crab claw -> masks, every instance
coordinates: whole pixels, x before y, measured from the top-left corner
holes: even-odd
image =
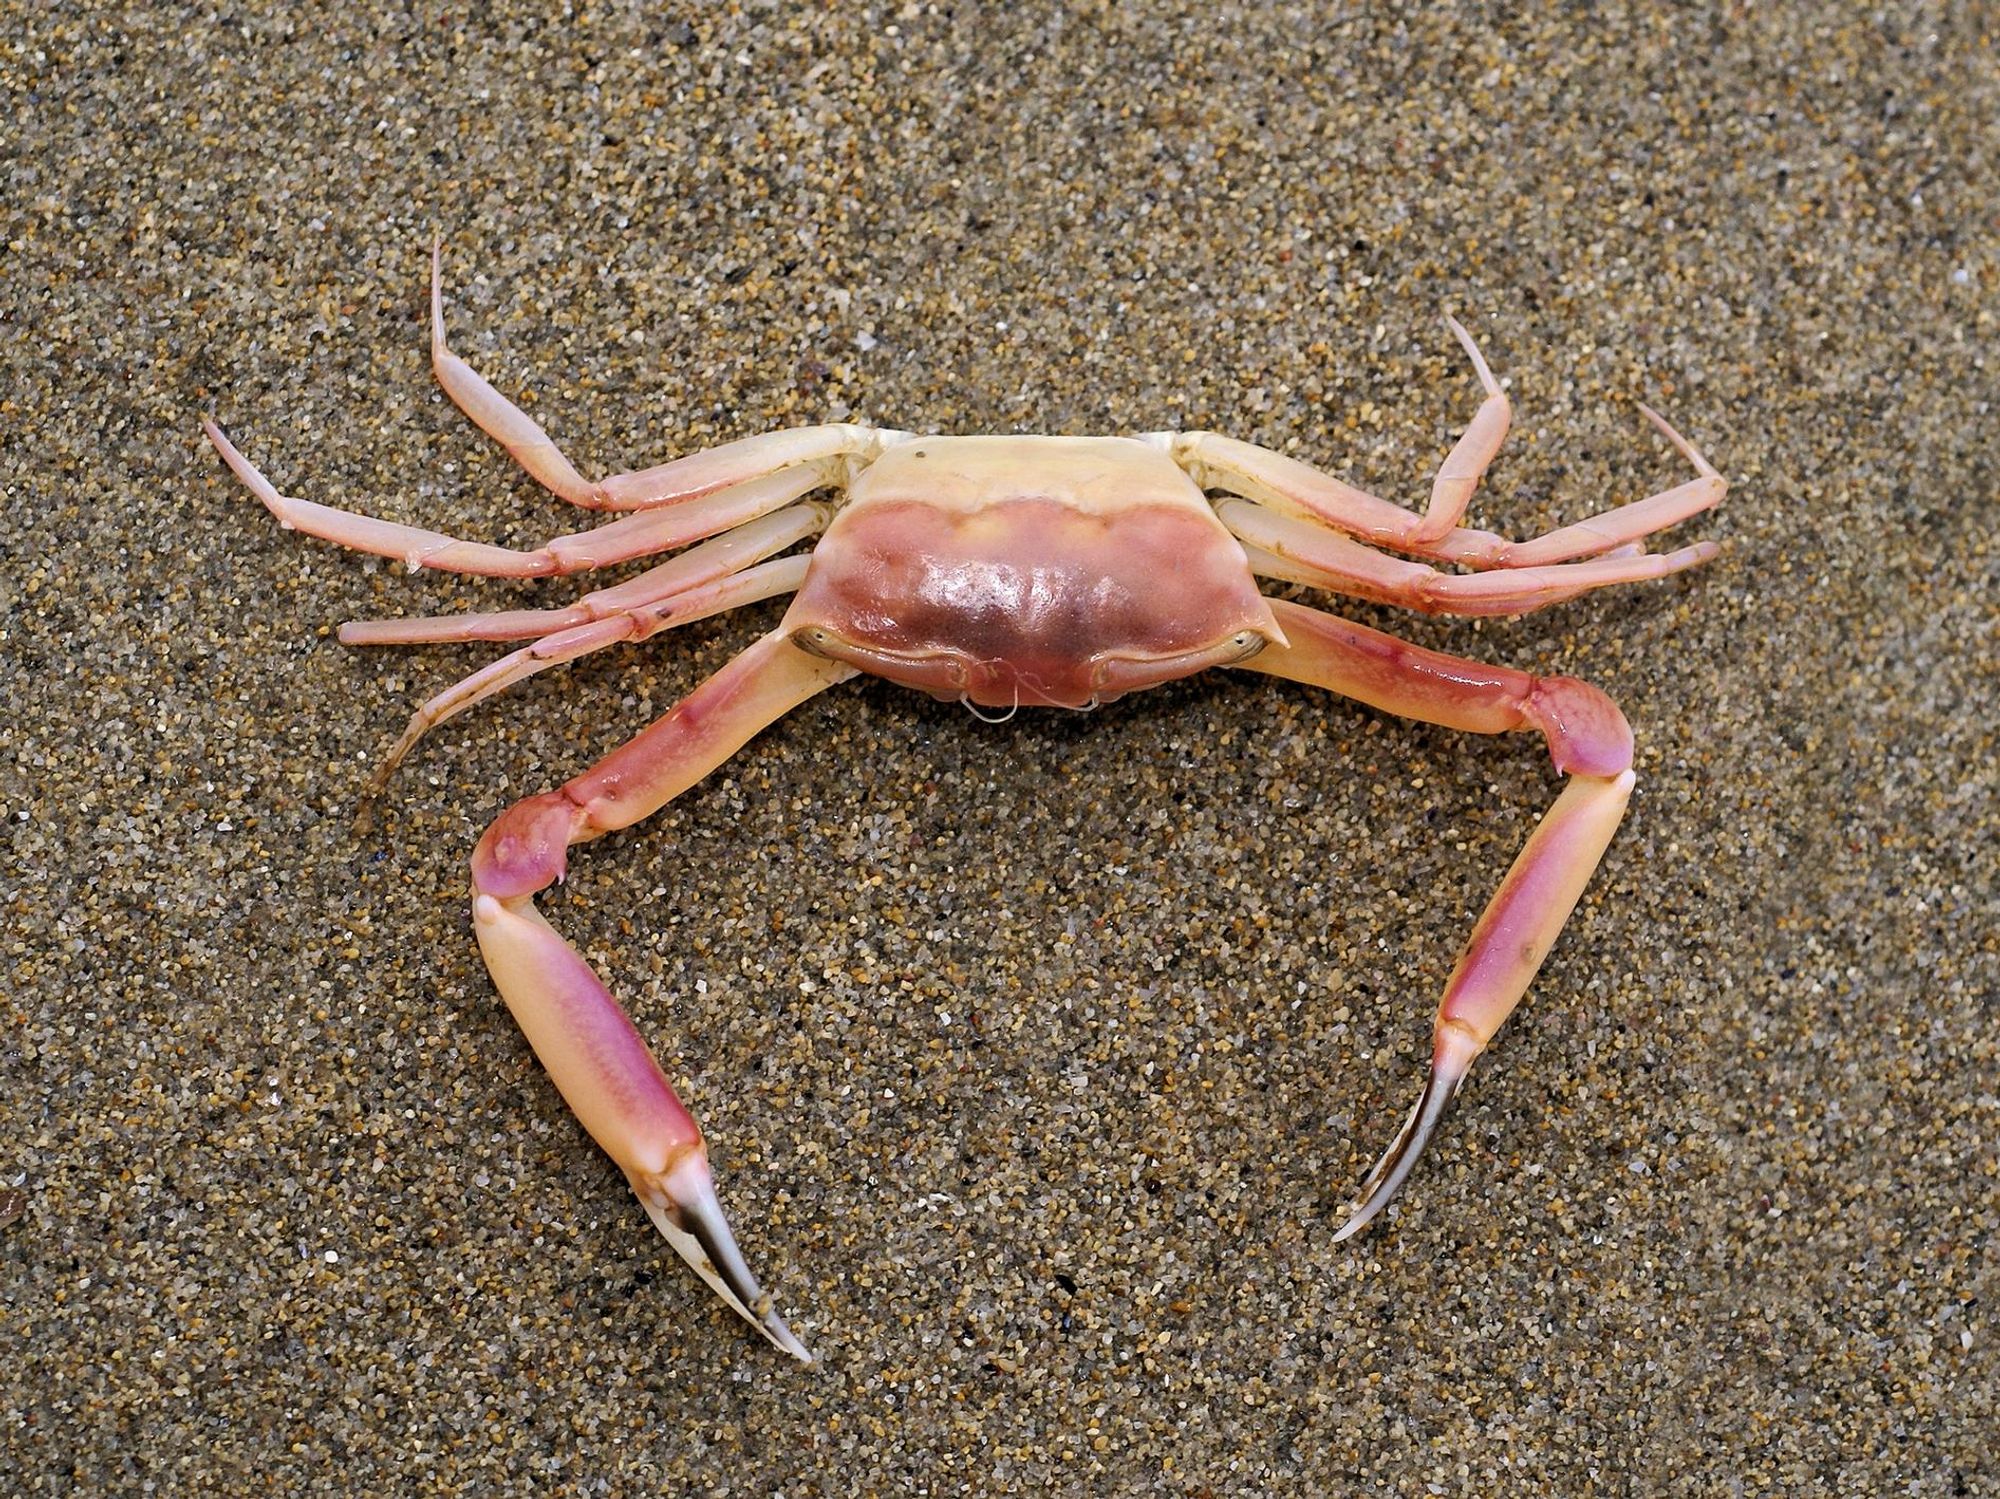
[[[560,788],[518,801],[494,821],[472,854],[474,932],[495,985],[554,1084],[588,1133],[623,1171],[661,1234],[717,1294],[776,1347],[805,1363],[812,1357],[781,1319],[744,1261],[717,1201],[701,1132],[631,1020],[587,961],[549,925],[533,898],[564,877],[569,847],[638,822],[701,778],[781,713],[854,674],[854,668],[805,655],[778,631],[745,650],[639,736]]]
[[[631,1180],[649,1216],[674,1249],[724,1301],[757,1328],[776,1348],[810,1365],[814,1358],[785,1323],[743,1259],[719,1204],[704,1154],[696,1153],[684,1157],[665,1177],[643,1182],[636,1176]]]
[[[1633,787],[1629,730],[1608,699],[1581,684],[1555,679],[1543,685],[1560,730],[1551,736],[1560,766],[1571,771],[1571,780],[1528,840],[1474,930],[1446,986],[1435,1023],[1433,1055],[1425,1088],[1398,1135],[1361,1187],[1359,1207],[1333,1238],[1348,1239],[1376,1217],[1405,1180],[1476,1059],[1524,994],[1568,918],[1619,823]]]
[[[808,1364],[813,1357],[785,1323],[745,1262],[717,1198],[701,1134],[630,1021],[583,959],[548,925],[527,897],[502,900],[482,889],[475,899],[475,929],[496,984],[553,1080],[588,1131],[621,1168],[658,1230],[712,1289],[777,1348]],[[485,878],[498,879],[497,869],[487,868]]]
[[[1360,1204],[1332,1238],[1337,1243],[1359,1232],[1380,1213],[1407,1178],[1440,1120],[1466,1079],[1472,1062],[1484,1045],[1462,1026],[1441,1026],[1425,1087],[1399,1132],[1354,1195]]]

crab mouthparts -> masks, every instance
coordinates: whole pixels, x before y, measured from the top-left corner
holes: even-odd
[[[898,650],[863,644],[839,635],[823,626],[808,626],[795,631],[792,643],[807,653],[851,665],[863,672],[926,692],[942,700],[1010,710],[1026,705],[1087,709],[1144,688],[1251,658],[1274,641],[1258,629],[1240,629],[1214,644],[1197,649],[1157,653],[1105,652],[1082,658],[1023,659],[1017,655],[984,656],[958,649]]]

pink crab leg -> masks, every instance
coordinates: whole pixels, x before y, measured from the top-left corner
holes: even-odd
[[[568,847],[640,821],[712,771],[764,727],[821,691],[856,674],[852,667],[805,654],[778,631],[754,643],[638,736],[556,791],[530,797],[510,807],[488,829],[472,857],[473,913],[478,941],[496,986],[564,1098],[589,1133],[622,1169],[659,1230],[719,1296],[781,1349],[808,1363],[811,1356],[786,1326],[742,1259],[715,1194],[702,1134],[630,1020],[591,968],[538,913],[532,897],[564,875]]]
[[[1648,405],[1638,403],[1640,412],[1697,470],[1698,478],[1523,542],[1512,542],[1489,532],[1461,529],[1426,555],[1475,567],[1521,568],[1545,565],[1612,551],[1713,508],[1726,496],[1727,482],[1697,448]]]
[[[873,429],[850,424],[828,424],[757,436],[723,445],[642,471],[615,474],[594,482],[584,479],[538,424],[447,347],[441,281],[441,243],[434,242],[431,293],[432,356],[435,376],[452,401],[506,450],[527,473],[560,498],[584,508],[622,510],[674,505],[784,467],[870,453],[878,448],[882,435]]]
[[[810,558],[801,556],[765,563],[706,584],[680,591],[667,598],[554,632],[493,662],[428,700],[417,711],[368,781],[367,794],[379,794],[407,755],[431,728],[541,671],[620,643],[643,641],[658,632],[795,590],[803,581]]]
[[[1254,573],[1427,612],[1466,615],[1514,615],[1538,609],[1604,585],[1659,578],[1712,559],[1721,550],[1714,542],[1701,542],[1664,555],[1634,549],[1569,563],[1467,574],[1443,574],[1428,565],[1391,557],[1335,532],[1285,516],[1243,499],[1222,499],[1214,507],[1224,525],[1244,543]]]
[[[669,509],[641,512],[585,531],[559,536],[533,552],[477,543],[283,495],[235,447],[213,422],[204,418],[203,429],[230,468],[282,525],[357,551],[399,559],[412,569],[430,568],[480,576],[543,577],[602,567],[674,549],[732,528],[783,507],[828,481],[818,466],[800,465],[752,478]]]
[[[359,646],[399,645],[534,638],[668,598],[735,573],[825,528],[829,515],[828,507],[811,504],[788,507],[746,524],[691,549],[625,583],[589,593],[567,608],[355,621],[342,624],[337,635],[343,644]]]
[[[1434,479],[1429,505],[1423,515],[1382,500],[1293,459],[1220,434],[1202,432],[1162,435],[1170,454],[1203,488],[1220,488],[1299,509],[1350,534],[1404,550],[1427,552],[1451,534],[1463,517],[1472,494],[1510,429],[1510,405],[1473,338],[1456,319],[1446,314],[1445,321],[1468,354],[1486,395],[1473,419],[1445,459]]]
[[[1170,455],[1204,490],[1222,490],[1306,516],[1381,546],[1409,542],[1422,520],[1415,513],[1369,494],[1289,456],[1214,432],[1167,434]]]
[[[1476,568],[1507,568],[1550,564],[1614,550],[1712,508],[1723,499],[1728,485],[1699,450],[1656,412],[1641,403],[1640,412],[1697,468],[1698,477],[1661,493],[1620,506],[1526,542],[1516,542],[1489,531],[1458,526],[1429,541],[1418,534],[1422,517],[1369,495],[1286,455],[1212,433],[1168,434],[1155,439],[1166,444],[1177,462],[1204,488],[1225,491],[1328,526],[1376,546]]]
[[[1327,689],[1401,716],[1484,734],[1527,728],[1543,733],[1557,769],[1572,778],[1525,845],[1476,925],[1447,983],[1436,1017],[1432,1061],[1423,1094],[1399,1134],[1359,1190],[1359,1207],[1334,1237],[1344,1239],[1374,1219],[1405,1180],[1472,1064],[1522,997],[1564,925],[1620,822],[1634,783],[1631,732],[1619,709],[1601,691],[1573,678],[1541,678],[1432,651],[1303,606],[1274,599],[1271,605],[1289,644],[1269,647],[1240,666]]]
[[[1411,542],[1425,546],[1434,544],[1450,533],[1464,516],[1474,491],[1499,449],[1510,427],[1511,413],[1507,399],[1469,332],[1454,318],[1447,314],[1444,319],[1469,356],[1486,395],[1470,424],[1446,458],[1434,480],[1430,502],[1419,525],[1410,534]]]

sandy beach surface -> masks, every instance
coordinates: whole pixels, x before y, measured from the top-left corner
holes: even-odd
[[[1998,1493],[1996,783],[2000,87],[1993,6],[1437,7],[1177,5],[537,6],[1,6],[0,887],[0,1489],[19,1494],[1897,1494]],[[1003,726],[878,681],[817,698],[651,822],[582,850],[548,912],[610,976],[708,1133],[724,1204],[815,1367],[776,1356],[687,1273],[562,1104],[493,991],[468,929],[465,857],[492,816],[621,743],[781,616],[775,601],[549,672],[428,738],[363,831],[354,816],[369,770],[417,702],[502,649],[347,650],[332,633],[347,618],[541,606],[578,588],[422,575],[282,531],[215,460],[196,424],[211,413],[287,493],[523,547],[580,523],[460,417],[429,378],[424,277],[440,231],[454,344],[596,474],[783,426],[841,418],[935,432],[1224,430],[1416,505],[1479,392],[1439,314],[1471,325],[1515,402],[1514,432],[1473,505],[1475,523],[1525,537],[1687,477],[1633,403],[1660,406],[1733,481],[1724,507],[1662,539],[1723,543],[1709,567],[1511,620],[1456,621],[1316,600],[1425,645],[1601,684],[1639,736],[1632,812],[1539,979],[1387,1218],[1348,1244],[1331,1232],[1419,1086],[1435,998],[1474,917],[1559,783],[1538,740],[1429,729],[1267,677],[1218,671],[1083,714],[1025,711]]]

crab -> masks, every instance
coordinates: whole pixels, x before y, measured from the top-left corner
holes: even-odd
[[[492,980],[574,1115],[623,1171],[658,1230],[727,1304],[785,1353],[812,1360],[745,1263],[718,1201],[702,1133],[612,991],[536,909],[534,896],[564,877],[569,848],[645,820],[807,699],[863,672],[985,711],[1047,705],[1078,710],[1217,666],[1261,672],[1336,693],[1382,711],[1476,733],[1539,732],[1565,782],[1469,935],[1436,1009],[1430,1063],[1418,1102],[1358,1192],[1337,1241],[1368,1225],[1401,1187],[1470,1069],[1529,987],[1619,825],[1634,785],[1632,733],[1616,704],[1591,684],[1450,656],[1260,590],[1261,578],[1431,613],[1516,616],[1603,586],[1669,576],[1717,555],[1712,541],[1651,553],[1643,539],[1717,505],[1727,484],[1699,450],[1649,407],[1640,411],[1697,471],[1684,483],[1521,543],[1462,524],[1471,496],[1510,428],[1510,404],[1469,332],[1446,316],[1484,391],[1480,406],[1440,467],[1422,512],[1386,502],[1284,454],[1202,430],[1123,436],[928,436],[841,421],[744,438],[646,469],[587,480],[529,416],[449,349],[444,323],[441,246],[432,247],[430,327],[434,372],[449,398],[545,488],[576,507],[620,516],[526,551],[479,543],[282,495],[208,419],[207,439],[283,527],[418,567],[509,579],[560,576],[678,551],[677,557],[562,608],[346,623],[338,634],[347,645],[530,640],[421,705],[368,783],[372,796],[428,729],[547,667],[763,599],[791,595],[784,619],[631,740],[558,788],[516,801],[490,825],[471,856],[472,924]]]

